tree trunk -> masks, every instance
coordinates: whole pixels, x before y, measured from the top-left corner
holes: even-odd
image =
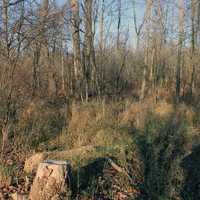
[[[121,48],[120,47],[120,36],[121,22],[121,0],[118,0],[118,15],[117,30],[117,49]]]
[[[8,25],[8,2],[9,4],[8,0],[3,0],[3,11],[2,15],[3,23],[3,29],[5,37],[6,49],[7,52],[6,52],[8,59],[9,57],[9,40],[8,42],[9,38]]]
[[[36,92],[40,87],[40,66],[39,66],[41,54],[42,48],[44,45],[45,43],[45,49],[44,47],[45,51],[47,47],[47,42],[45,36],[45,27],[46,19],[48,14],[49,6],[49,0],[43,0],[42,8],[39,11],[38,16],[39,14],[38,29],[38,38],[35,39],[34,49],[33,54],[33,59],[32,74],[33,78],[32,79],[33,83],[32,81],[33,97],[36,93]],[[47,52],[45,52],[46,54],[47,56]],[[48,63],[48,60],[47,61]]]
[[[151,12],[153,4],[153,0],[148,0],[146,6],[145,15],[144,19],[145,19],[146,32],[145,37],[145,50],[144,55],[145,53],[144,58],[145,56],[144,61],[144,65],[142,77],[142,81],[140,93],[140,100],[143,100],[145,95],[146,85],[146,78],[147,70],[149,63],[148,64],[149,58],[148,59],[149,55],[149,28],[148,21],[151,15]]]
[[[100,46],[99,44],[100,48],[101,54],[104,49],[104,18],[105,6],[105,2],[104,1],[106,0],[102,0],[101,10],[100,23]]]
[[[104,31],[105,23],[105,0],[101,0],[101,10],[99,26],[100,33],[99,50],[100,61],[99,64],[99,84],[101,92],[103,92],[105,76],[105,71],[104,62],[105,56],[104,58],[105,41],[105,29]]]
[[[2,15],[3,21],[3,29],[5,37],[6,50],[6,54],[8,62],[9,62],[10,57],[9,52],[9,41],[8,23],[8,0],[3,0],[3,11]],[[8,125],[9,117],[9,105],[11,105],[7,102],[6,101],[7,106],[6,107],[7,111],[6,112],[5,121],[2,128],[1,133],[2,131],[2,153],[4,152],[6,145],[7,147],[8,141],[9,129]],[[5,67],[7,68],[11,66],[7,65]],[[9,100],[10,95],[8,95],[8,99],[6,100]],[[4,71],[8,71],[8,68],[7,70]],[[5,76],[7,75],[5,74],[4,74]]]
[[[191,76],[189,88],[189,97],[192,97],[193,92],[195,87],[194,88],[195,78],[196,67],[195,58],[196,49],[197,39],[197,30],[198,32],[197,25],[198,22],[197,17],[197,11],[199,2],[196,1],[198,0],[191,0],[191,22],[192,26],[191,41],[191,57],[190,55],[191,61],[190,59],[191,67],[192,71]]]
[[[32,91],[33,89],[32,93],[33,97],[35,95],[37,90],[40,86],[40,76],[39,72],[40,74],[39,64],[41,49],[41,44],[39,44],[36,40],[36,42],[33,53],[33,58],[32,73]]]
[[[82,91],[77,91],[81,89],[81,84],[83,77],[83,72],[81,58],[80,39],[80,26],[79,7],[79,1],[77,0],[72,0],[70,1],[71,5],[72,15],[71,20],[72,38],[73,46],[74,64],[73,74],[74,74],[73,82],[76,82],[74,83],[73,83],[76,94],[80,95],[80,92]]]
[[[184,0],[179,0],[179,34],[178,51],[177,59],[176,74],[176,101],[179,102],[180,100],[181,84],[181,78],[182,64],[182,60],[181,62],[182,56],[182,49],[184,37],[184,15],[185,17],[184,8]]]
[[[89,92],[96,93],[100,93],[99,89],[97,71],[95,56],[94,41],[93,25],[92,27],[93,21],[92,15],[93,13],[93,8],[92,10],[93,4],[93,0],[86,0],[84,1],[85,5],[84,14],[85,31],[84,48],[84,67],[86,83],[86,99],[88,99]]]

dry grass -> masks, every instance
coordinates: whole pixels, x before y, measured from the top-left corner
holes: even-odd
[[[47,146],[49,152],[47,157],[50,159],[63,159],[71,161],[71,162],[74,167],[88,165],[86,164],[98,158],[105,157],[110,157],[114,156],[120,160],[125,160],[124,156],[127,149],[131,147],[132,143],[132,135],[127,132],[127,129],[123,129],[123,128],[119,122],[119,116],[124,106],[122,102],[120,103],[103,104],[98,102],[91,102],[91,103],[79,105],[73,105],[72,112],[72,118],[70,122],[67,130],[62,130],[60,134],[56,134],[55,137],[49,139],[45,146]],[[89,146],[94,147],[88,151],[83,150]],[[46,148],[42,148],[43,142],[39,146],[41,150]]]
[[[53,108],[49,108],[43,103],[32,103],[25,108],[21,115],[18,126],[21,130],[27,131],[31,123],[32,126],[26,138],[23,137],[23,143],[28,146],[31,139],[33,136],[39,143],[36,150],[68,150],[90,145],[106,147],[110,147],[118,145],[124,148],[124,150],[132,144],[133,137],[132,133],[136,130],[144,133],[146,121],[153,116],[160,120],[167,120],[175,112],[177,118],[184,118],[191,124],[189,124],[191,135],[199,135],[199,127],[193,123],[194,118],[198,118],[192,107],[186,106],[185,104],[181,104],[175,107],[174,105],[163,100],[156,103],[152,97],[142,102],[132,102],[131,100],[127,100],[118,102],[100,102],[94,101],[87,104],[74,104],[72,108],[72,117],[67,130],[61,128],[57,129],[51,128],[48,123],[54,122],[55,120],[61,124],[64,122],[59,121],[60,111]],[[38,141],[42,134],[46,137],[45,142]],[[20,144],[22,137],[15,138],[16,144]]]
[[[174,109],[173,105],[166,102],[166,101],[162,101],[160,102],[154,106],[154,110],[153,110],[155,114],[162,118],[165,118],[170,116],[170,114],[172,114],[174,110]]]
[[[154,113],[152,114],[156,115],[161,118],[166,118],[170,116],[174,110],[174,106],[172,104],[168,103],[165,101],[161,101],[157,103],[151,99],[151,101],[146,100],[143,102],[137,102],[131,103],[127,106],[126,110],[122,113],[121,112],[120,121],[123,124],[127,124],[129,123],[135,126],[137,129],[142,130],[144,129],[145,123],[150,115],[150,113]]]
[[[36,135],[45,133],[47,137],[45,142],[40,142],[37,147],[37,150],[48,152],[48,153],[45,159],[57,159],[68,160],[71,162],[74,169],[80,168],[88,165],[98,159],[108,157],[114,157],[117,161],[117,163],[133,175],[134,182],[143,182],[143,169],[145,164],[141,158],[140,146],[138,145],[136,140],[139,138],[143,138],[149,132],[151,132],[149,136],[154,138],[162,136],[161,132],[165,133],[165,128],[171,130],[171,128],[180,121],[182,121],[181,125],[186,126],[187,135],[184,136],[184,146],[182,150],[190,154],[195,141],[198,141],[194,137],[199,138],[199,127],[198,123],[194,124],[195,119],[198,119],[199,113],[194,111],[194,108],[184,104],[180,104],[176,106],[168,102],[163,100],[156,102],[152,99],[147,99],[142,102],[133,102],[129,100],[114,102],[98,102],[94,101],[87,104],[79,104],[73,105],[72,112],[72,118],[67,129],[52,129],[46,122],[50,122],[58,116],[60,111],[55,108],[50,108],[44,104],[31,105],[26,108],[19,121],[21,130],[33,121],[39,123],[41,126],[45,124],[45,128],[38,129],[39,125],[35,128],[33,127],[31,134]],[[16,138],[17,143],[20,143],[20,138]],[[34,149],[31,149],[31,154],[34,153]],[[47,130],[47,132],[38,132],[42,130],[43,131]],[[174,129],[176,138],[176,130]],[[155,142],[155,149],[157,144]],[[93,147],[88,149],[87,147]],[[6,175],[6,171],[3,173]],[[57,122],[62,123],[57,120]]]
[[[125,136],[126,133],[120,130],[119,126],[119,122],[118,120],[120,112],[120,107],[108,104],[104,104],[96,102],[93,103],[77,106],[73,108],[72,119],[69,125],[68,132],[66,138],[66,148],[68,146],[72,148],[83,146],[90,144],[98,146],[111,146],[117,143],[123,142],[122,139],[124,135],[127,139],[128,134]]]
[[[92,102],[85,104],[73,105],[72,116],[67,133],[64,131],[57,135],[55,138],[49,139],[48,143],[49,149],[53,149],[60,148],[60,146],[62,150],[67,150],[81,147],[89,145],[106,147],[110,147],[118,145],[123,147],[130,146],[132,142],[132,132],[130,135],[130,128],[139,130],[139,132],[144,132],[146,122],[153,116],[159,120],[168,120],[174,113],[178,119],[184,119],[189,122],[188,126],[192,135],[198,134],[198,128],[193,125],[195,114],[192,107],[186,106],[185,104],[181,104],[176,107],[174,105],[163,100],[158,102],[145,100],[147,101],[142,102],[138,102],[124,101],[115,103],[113,102],[105,104],[106,103]]]
[[[144,103],[132,103],[129,105],[127,105],[126,109],[122,114],[121,112],[120,118],[120,122],[123,124],[129,124],[133,125],[138,129],[144,128],[145,121],[148,114],[152,109],[152,107]]]

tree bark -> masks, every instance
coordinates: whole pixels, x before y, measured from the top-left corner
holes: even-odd
[[[81,87],[81,83],[83,79],[83,72],[81,58],[80,40],[80,25],[79,8],[79,1],[77,0],[72,0],[70,1],[71,5],[72,14],[71,21],[72,37],[73,47],[74,63],[74,67],[73,71],[74,77],[73,81],[76,83],[74,83],[75,91],[76,93],[80,93],[82,91],[78,92],[79,91]]]
[[[180,100],[181,84],[181,78],[182,64],[182,60],[181,62],[182,56],[182,49],[184,37],[184,19],[185,15],[184,8],[184,0],[179,0],[179,33],[178,50],[177,60],[176,73],[176,101],[179,102]]]
[[[105,5],[105,0],[102,0],[101,10],[100,23],[100,46],[99,44],[100,48],[101,54],[104,49],[104,19]]]
[[[121,22],[121,0],[118,0],[118,15],[117,30],[117,49],[121,48],[120,47],[120,36]]]
[[[3,0],[3,11],[2,15],[3,21],[3,29],[5,37],[6,48],[7,52],[6,52],[7,54],[8,59],[9,57],[9,40],[8,42],[9,38],[8,25],[8,2],[9,4],[8,0]]]
[[[8,0],[3,0],[3,11],[2,15],[3,21],[3,29],[5,37],[6,53],[7,59],[9,63],[10,56],[9,53],[9,41],[8,23]],[[9,107],[10,105],[7,101],[6,103],[6,108],[7,110],[5,116],[5,120],[3,124],[2,131],[1,129],[2,135],[2,153],[4,152],[5,148],[6,147],[8,143],[9,127]],[[10,95],[8,95],[8,99],[6,100],[10,100]],[[6,65],[5,67],[11,67]],[[8,71],[8,70],[9,69],[5,70]],[[6,74],[5,75],[6,77]]]
[[[86,87],[86,99],[88,99],[89,92],[96,93],[100,94],[98,82],[97,69],[95,57],[94,40],[93,25],[92,27],[93,21],[93,16],[92,18],[93,10],[93,0],[85,0],[84,3],[84,16],[85,31],[84,48],[84,67],[86,84],[85,89]]]
[[[148,0],[146,4],[145,15],[144,19],[145,19],[146,32],[145,39],[145,50],[144,55],[145,53],[144,58],[145,56],[144,61],[144,65],[142,77],[142,81],[140,93],[140,100],[143,100],[145,96],[146,84],[146,77],[148,65],[149,63],[148,64],[149,58],[148,59],[149,55],[149,30],[148,21],[151,15],[151,12],[153,4],[153,0]]]
[[[192,97],[195,87],[194,85],[195,81],[196,77],[195,79],[196,65],[195,60],[196,48],[197,40],[198,24],[198,18],[197,14],[198,10],[198,6],[199,2],[196,0],[191,0],[191,27],[192,31],[191,36],[191,57],[190,55],[191,61],[190,59],[191,67],[192,71],[191,76],[189,88],[189,97]]]
[[[36,92],[40,87],[40,66],[39,66],[42,48],[45,49],[45,52],[46,57],[48,57],[48,52],[46,49],[48,49],[47,46],[47,42],[45,34],[45,25],[48,13],[49,7],[49,0],[43,0],[43,3],[41,8],[39,11],[38,16],[39,14],[38,29],[38,36],[35,40],[34,44],[33,57],[32,76],[32,81],[33,97],[36,93]],[[47,64],[49,61],[50,60],[47,60]],[[46,48],[43,48],[44,47]]]

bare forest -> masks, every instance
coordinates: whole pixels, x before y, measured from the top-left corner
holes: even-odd
[[[10,199],[17,200],[200,200],[200,35],[200,0],[0,0],[0,200]]]

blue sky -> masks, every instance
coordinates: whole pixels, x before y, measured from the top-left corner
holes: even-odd
[[[122,6],[122,17],[121,26],[122,38],[127,37],[127,33],[129,38],[128,40],[129,45],[135,44],[134,43],[135,33],[134,29],[133,14],[133,7],[132,0],[121,0]],[[117,26],[117,18],[118,14],[117,5],[117,0],[105,0],[105,14],[106,18],[105,21],[107,27],[106,28],[107,31],[109,26],[110,26],[110,30],[109,35],[111,38],[109,38],[109,41],[112,42],[112,38],[111,40],[112,36],[114,41],[114,39],[116,34]],[[135,0],[136,2],[136,10],[138,21],[141,21],[142,16],[143,18],[144,10],[144,1],[146,0]],[[55,2],[59,5],[63,5],[67,0],[58,0]],[[100,2],[101,4],[101,0],[97,0],[99,4]],[[97,26],[97,33],[98,31],[98,24]]]
[[[128,45],[132,47],[135,46],[136,36],[134,27],[133,12],[133,0],[121,0],[122,10],[121,31],[121,35],[123,39],[127,37],[128,37]],[[118,0],[105,0],[105,15],[106,17],[105,22],[106,28],[105,26],[105,31],[107,31],[107,35],[109,39],[106,42],[107,45],[111,45],[115,43],[116,41],[117,28],[118,12],[117,5]],[[177,16],[178,12],[177,13],[177,8],[173,2],[177,3],[177,0],[168,0],[166,5],[169,5],[168,15],[170,16],[170,21],[167,21],[168,25],[173,24],[174,28],[174,30],[170,30],[171,32],[169,36],[172,37],[176,38],[178,33],[177,25],[176,23],[178,20]],[[145,4],[146,0],[135,0],[135,7],[137,19],[138,24],[140,24],[143,19],[145,7]],[[70,0],[55,0],[57,4],[62,5],[68,1]],[[98,40],[98,34],[99,30],[98,26],[98,22],[97,21],[96,35],[96,39],[95,43],[98,43],[97,38]],[[171,16],[173,15],[173,9],[175,9],[175,16]],[[101,3],[101,0],[95,0],[99,3]],[[166,3],[166,0],[160,0],[162,1]],[[81,3],[84,0],[80,0]],[[186,3],[189,0],[185,0]]]

